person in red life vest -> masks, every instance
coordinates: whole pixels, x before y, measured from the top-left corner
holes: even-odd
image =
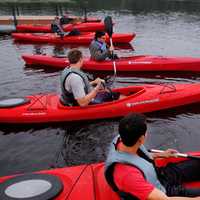
[[[144,146],[147,133],[146,134],[147,128],[146,119],[144,115],[137,113],[131,113],[122,119],[119,124],[119,136],[115,137],[111,144],[106,162],[105,171],[105,176],[108,183],[114,191],[118,193],[123,200],[129,199],[136,200],[167,200],[171,199],[175,200],[200,199],[200,188],[192,189],[185,188],[182,184],[184,182],[200,181],[200,160],[191,159],[176,163],[171,163],[164,167],[159,168],[155,166],[154,160],[159,157],[176,157],[177,150],[169,149],[161,153],[149,153]]]

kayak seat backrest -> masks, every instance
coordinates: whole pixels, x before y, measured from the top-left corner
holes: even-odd
[[[3,108],[11,108],[19,106],[30,103],[30,99],[26,98],[12,98],[8,99],[0,100],[0,109]]]
[[[13,177],[2,182],[0,186],[0,199],[9,200],[19,199],[28,200],[46,200],[53,199],[60,194],[63,190],[63,184],[59,177],[55,176],[56,175],[44,174],[36,174],[32,173],[34,174],[27,174]],[[23,189],[27,187],[27,190]]]

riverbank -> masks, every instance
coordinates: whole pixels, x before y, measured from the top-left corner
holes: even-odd
[[[46,24],[51,23],[55,16],[16,16],[16,21],[17,19],[18,24]],[[3,25],[9,25],[14,24],[14,17],[12,16],[0,16],[0,24]]]

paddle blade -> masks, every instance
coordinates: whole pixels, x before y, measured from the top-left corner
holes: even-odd
[[[110,37],[112,37],[113,31],[113,24],[111,16],[107,16],[107,18],[106,16],[104,20],[105,30],[109,36]]]
[[[188,155],[187,158],[200,160],[200,156],[196,156]]]

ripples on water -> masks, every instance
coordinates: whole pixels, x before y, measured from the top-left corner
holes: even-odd
[[[42,125],[38,126],[33,125],[28,127],[24,125],[20,127],[1,126],[0,131],[0,175],[7,175],[13,173],[19,173],[48,168],[54,166],[76,165],[84,163],[101,161],[105,159],[108,144],[117,133],[118,119],[113,120],[102,120],[89,122],[69,124],[66,123]],[[119,11],[101,10],[97,12],[90,12],[91,16],[103,17],[109,14],[114,18],[116,32],[136,32],[137,36],[135,40],[131,44],[135,50],[131,49],[121,49],[119,48],[115,51],[122,56],[136,54],[134,55],[144,54],[186,56],[190,56],[199,57],[200,28],[199,15],[191,11],[186,13],[185,10],[160,12],[158,10],[147,12],[138,12],[125,9]],[[66,54],[69,50],[69,46],[61,46],[55,47],[51,45],[14,44],[10,36],[0,36],[0,98],[20,96],[43,92],[59,92],[59,81],[60,71],[51,70],[40,67],[41,68],[26,67],[21,57],[22,53]],[[198,131],[200,130],[199,116],[199,104],[195,104],[187,107],[148,114],[149,136],[147,143],[148,147],[164,148],[171,147],[176,148],[181,151],[199,150],[200,135]],[[121,74],[116,78],[115,87],[134,84],[169,82],[177,83],[190,82],[199,82],[200,74],[184,72],[185,73],[143,73]],[[89,50],[85,47],[80,47],[85,56],[89,56]],[[109,74],[95,74],[95,76],[105,76]],[[127,1],[131,5],[131,1]]]

